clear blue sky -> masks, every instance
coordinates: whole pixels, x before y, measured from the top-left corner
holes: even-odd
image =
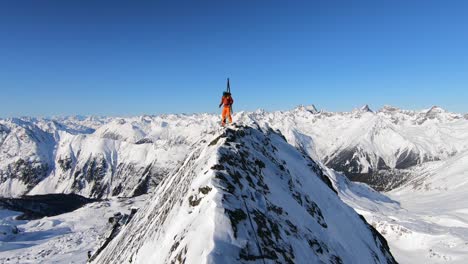
[[[419,109],[437,105],[454,112],[468,112],[468,1],[246,1],[80,1],[17,0],[0,2],[0,117],[27,115],[40,116],[85,114],[104,115],[126,115],[192,112],[216,112],[226,77],[230,77],[236,105],[234,110],[250,110],[261,108],[269,110],[288,109],[300,104],[314,104],[321,109],[343,112],[367,103],[374,109],[388,104],[410,109]]]

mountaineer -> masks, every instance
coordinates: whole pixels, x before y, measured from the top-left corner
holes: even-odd
[[[232,115],[231,117],[232,111],[232,106],[234,102],[230,92],[230,88],[229,77],[227,80],[227,89],[224,93],[223,91],[223,95],[221,99],[221,104],[220,102],[219,107],[223,106],[224,105],[222,112],[222,126],[225,126],[226,122],[226,119],[229,119],[229,123],[233,124],[232,123]]]

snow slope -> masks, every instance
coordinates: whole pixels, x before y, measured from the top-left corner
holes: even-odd
[[[383,238],[348,206],[341,202],[320,167],[309,158],[287,143],[282,137],[271,130],[261,130],[250,127],[238,127],[216,136],[209,141],[202,139],[177,172],[164,180],[158,188],[152,200],[135,215],[133,219],[96,259],[94,263],[323,263],[395,263]]]
[[[468,200],[468,152],[464,152],[456,155],[447,160],[428,163],[420,166],[414,174],[419,175],[403,186],[390,192],[389,195],[393,199],[398,200],[404,208],[426,223],[430,228],[430,232],[426,232],[433,236],[432,240],[421,242],[424,246],[429,247],[434,258],[451,262],[465,263],[468,258],[468,210],[466,201]]]
[[[110,228],[108,221],[109,217],[113,216],[116,212],[127,213],[134,206],[139,206],[146,201],[146,196],[144,195],[137,198],[127,199],[113,199],[89,204],[73,212],[51,217],[46,217],[41,219],[28,221],[22,220],[15,220],[14,217],[22,213],[0,209],[0,228],[11,227],[16,227],[20,232],[6,236],[0,234],[0,263],[8,264],[27,263],[35,264],[38,263],[86,263],[88,256],[88,251],[94,251],[105,238]]]
[[[381,194],[362,184],[350,182],[342,175],[329,171],[341,199],[361,214],[386,238],[395,257],[401,263],[465,263],[468,258],[468,212],[467,208],[468,156],[466,152],[457,155],[445,161],[436,161],[418,166],[414,174],[418,176],[401,187],[386,194]]]

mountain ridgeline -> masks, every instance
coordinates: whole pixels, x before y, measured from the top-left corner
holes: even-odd
[[[207,114],[144,116],[125,118],[93,117],[73,117],[46,119],[24,118],[0,119],[0,196],[7,197],[54,193],[75,193],[89,198],[130,197],[153,191],[163,179],[178,169],[188,155],[195,147],[200,138],[207,140],[219,129],[219,116]],[[288,111],[267,112],[261,111],[235,113],[234,119],[241,124],[280,131],[289,143],[313,159],[343,173],[352,180],[366,183],[378,190],[392,190],[411,180],[413,176],[413,169],[426,162],[447,159],[468,149],[468,121],[465,115],[450,113],[437,107],[421,111],[408,111],[390,107],[374,112],[368,106],[348,112],[334,112],[318,111],[314,106],[304,106]]]
[[[339,199],[330,180],[318,163],[286,142],[282,135],[271,129],[263,129],[257,126],[240,126],[213,134],[209,140],[200,139],[178,170],[161,181],[149,203],[138,211],[131,222],[97,255],[93,256],[93,263],[396,263],[384,238],[360,216]]]

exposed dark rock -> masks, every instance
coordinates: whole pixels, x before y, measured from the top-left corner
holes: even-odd
[[[90,262],[94,260],[109,244],[119,233],[121,231],[122,227],[128,224],[132,219],[136,213],[138,209],[136,208],[132,208],[130,212],[130,214],[123,214],[119,212],[115,213],[112,217],[110,217],[108,221],[111,226],[110,232],[108,234],[101,246],[94,253],[94,255],[90,250],[88,253],[88,262]]]
[[[220,164],[217,164],[213,166],[210,168],[213,170],[224,170],[224,166]]]
[[[283,213],[283,208],[282,208],[271,203],[268,203],[268,207],[267,205],[268,210],[273,212],[279,215],[282,215]]]
[[[314,238],[315,239],[308,239],[307,241],[309,245],[314,252],[319,255],[326,253],[324,252],[329,252],[328,247],[322,242]]]
[[[147,193],[148,192],[150,179],[152,178],[151,170],[152,166],[150,165],[146,167],[141,178],[139,179],[138,184],[131,195],[133,197],[139,196]]]
[[[2,173],[0,170],[0,175],[3,174],[0,179],[3,182],[9,179],[17,179],[21,181],[26,184],[27,188],[30,189],[37,185],[40,181],[46,177],[49,171],[49,165],[46,163],[36,161],[32,162],[20,158],[12,164],[8,165],[7,170]]]
[[[175,241],[173,245],[171,247],[170,251],[171,253],[175,251],[179,246],[180,245],[180,241]]]
[[[204,186],[206,187],[201,187],[199,188],[199,192],[205,195],[209,193],[209,192],[213,189],[208,186]]]
[[[374,112],[370,109],[369,105],[365,104],[367,105],[362,106],[360,109],[362,112]]]
[[[116,196],[122,192],[123,188],[122,183],[119,183],[118,186],[114,187],[114,189],[112,191],[112,196]]]
[[[141,139],[134,143],[138,145],[143,144],[152,144],[153,142],[153,140],[148,138],[145,138]]]
[[[237,239],[237,225],[242,221],[246,220],[247,216],[245,212],[243,210],[239,209],[232,210],[226,209],[226,212],[231,222],[231,225],[234,232],[234,235]]]
[[[321,210],[317,204],[309,198],[306,195],[305,198],[307,211],[317,222],[319,224],[324,228],[326,228],[328,227],[324,218]]]
[[[202,197],[199,198],[196,196],[191,195],[189,198],[189,202],[190,206],[194,207],[199,205],[202,199]]]
[[[255,163],[260,169],[265,168],[265,163],[262,161],[257,159],[256,158]]]
[[[185,264],[186,260],[187,247],[184,247],[176,256],[170,263],[173,264]]]
[[[71,169],[72,168],[72,164],[73,160],[69,157],[65,157],[67,158],[59,159],[57,162],[62,170],[65,171],[67,171]]]
[[[340,257],[335,255],[332,255],[330,259],[330,263],[333,264],[344,264],[344,263]]]
[[[74,173],[74,180],[72,184],[72,188],[74,191],[78,191],[84,188],[85,184],[87,183],[91,185],[91,192],[90,196],[96,198],[102,198],[108,189],[108,185],[102,183],[102,180],[110,168],[106,161],[103,157],[91,157],[85,164],[81,170],[77,169]]]
[[[397,169],[406,169],[410,167],[414,166],[420,163],[421,162],[420,158],[418,154],[409,150],[405,150],[405,151],[401,153],[398,157],[395,167]]]

